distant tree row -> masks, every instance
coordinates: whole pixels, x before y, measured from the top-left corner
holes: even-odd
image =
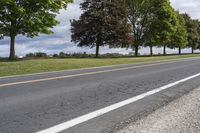
[[[191,47],[193,53],[195,49],[200,49],[200,21],[191,19],[188,14],[181,14],[173,8],[170,4],[169,0],[115,0],[104,0],[100,1],[92,0],[84,0],[81,6],[83,13],[79,19],[80,20],[74,20],[71,22],[72,28],[72,41],[76,43],[81,47],[83,46],[96,47],[96,58],[99,54],[99,47],[107,45],[112,48],[115,47],[128,48],[132,48],[135,52],[135,56],[138,56],[138,51],[140,47],[146,46],[150,47],[150,52],[153,56],[153,47],[163,47],[163,55],[166,55],[166,48],[178,48],[181,55],[181,48]]]
[[[37,52],[35,53],[29,53],[24,56],[27,58],[38,58],[36,57],[40,58],[42,58],[40,57],[44,58],[48,57],[47,53],[41,52]]]

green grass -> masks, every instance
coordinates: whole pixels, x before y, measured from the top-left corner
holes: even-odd
[[[103,66],[113,65],[122,64],[141,63],[141,62],[154,61],[166,60],[175,59],[185,58],[194,57],[200,57],[200,54],[192,54],[194,55],[188,54],[190,55],[184,55],[178,56],[180,55],[172,56],[163,56],[147,57],[127,58],[106,58],[94,59],[92,58],[88,59],[82,58],[84,59],[69,59],[71,58],[65,59],[34,59],[30,60],[14,61],[0,61],[0,76],[6,76],[13,75],[26,74],[42,72],[54,71],[70,69],[75,69],[92,67]]]

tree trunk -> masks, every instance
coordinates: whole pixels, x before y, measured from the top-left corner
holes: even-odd
[[[179,55],[181,55],[181,47],[179,47]]]
[[[137,58],[138,54],[139,46],[137,44],[135,47],[135,55]]]
[[[150,55],[153,56],[153,46],[150,46]]]
[[[9,59],[11,60],[15,59],[15,37],[16,36],[12,35],[10,37],[10,54]]]
[[[99,56],[99,49],[100,45],[98,44],[96,44],[96,58],[100,57]]]
[[[192,54],[194,54],[194,47],[192,47]]]
[[[163,55],[166,56],[166,45],[164,45],[163,50]]]

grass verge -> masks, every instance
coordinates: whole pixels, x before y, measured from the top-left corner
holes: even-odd
[[[55,71],[71,69],[76,69],[92,67],[105,66],[121,64],[126,64],[139,63],[151,61],[160,61],[165,60],[178,59],[194,57],[200,57],[200,54],[191,54],[187,55],[183,55],[165,56],[145,57],[129,58],[104,58],[96,59],[92,58],[74,59],[69,58],[65,59],[35,59],[29,60],[15,61],[9,62],[11,61],[0,61],[0,77],[5,76],[15,75],[26,74],[36,73],[43,72]]]

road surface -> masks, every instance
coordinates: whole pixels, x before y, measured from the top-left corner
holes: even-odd
[[[139,119],[151,113],[160,107],[196,88],[200,85],[200,58],[192,58],[188,59],[184,59],[171,61],[136,64],[123,65],[86,69],[48,73],[21,76],[0,78],[0,133],[32,133],[36,132],[41,133],[52,133],[60,131],[64,133],[90,133],[113,132],[118,130],[130,123]],[[133,98],[129,104],[121,104],[121,102]],[[136,100],[138,95],[139,95],[140,99]],[[154,89],[159,88],[159,91]],[[120,103],[120,107],[119,104],[115,105],[116,103]],[[188,80],[182,80],[186,78]],[[176,82],[181,80],[181,82]]]

